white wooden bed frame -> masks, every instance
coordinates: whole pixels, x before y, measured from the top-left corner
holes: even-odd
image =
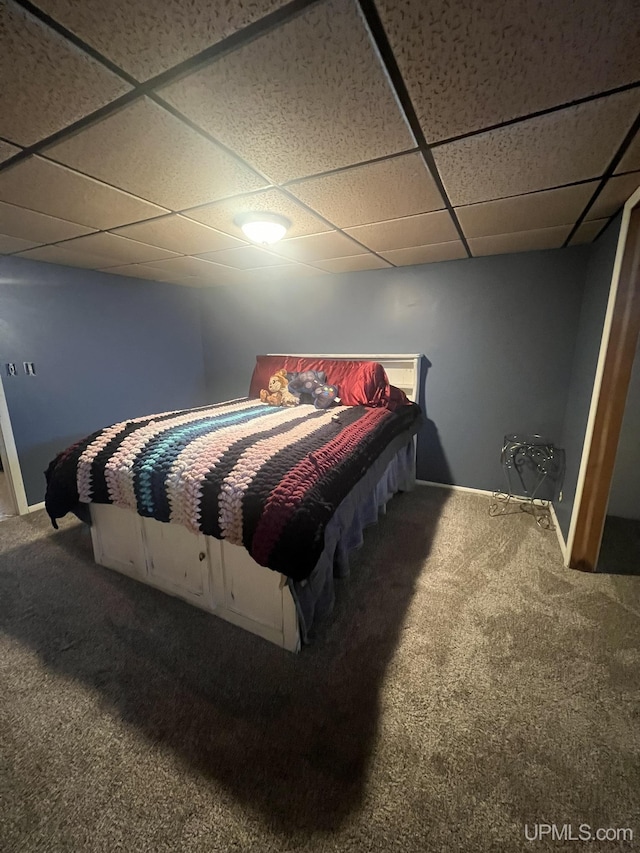
[[[181,525],[163,523],[115,506],[91,503],[90,510],[92,523],[91,530],[95,562],[182,599],[293,652],[299,651],[301,643],[296,608],[285,576],[257,564],[244,548],[213,537],[193,533]],[[411,400],[418,400],[421,354],[395,355],[344,355],[288,354],[308,357],[378,361],[384,366],[391,384],[401,388]]]

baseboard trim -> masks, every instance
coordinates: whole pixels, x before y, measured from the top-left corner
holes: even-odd
[[[562,554],[565,567],[568,567],[568,551],[557,517],[554,505],[552,502],[550,505],[550,511],[553,521],[558,541]]]
[[[416,485],[434,487],[456,492],[469,493],[473,493],[478,495],[492,497],[496,492],[470,487],[466,487],[416,479]],[[553,503],[549,503],[549,507],[560,549],[563,557],[564,565],[568,567],[568,550],[560,528]],[[519,501],[527,501],[527,497],[514,495],[513,499]]]
[[[27,512],[30,513],[36,512],[40,510],[45,508],[45,502],[43,501],[37,504],[27,506]]]

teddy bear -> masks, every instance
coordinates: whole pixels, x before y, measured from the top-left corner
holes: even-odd
[[[260,398],[261,402],[274,406],[297,406],[300,402],[299,398],[290,393],[288,386],[288,381],[285,369],[281,369],[269,378],[268,390],[262,389],[260,392]]]

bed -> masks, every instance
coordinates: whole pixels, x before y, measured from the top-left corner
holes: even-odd
[[[312,637],[314,624],[333,608],[335,577],[348,575],[348,552],[362,543],[362,530],[376,519],[394,493],[412,488],[415,478],[415,437],[422,419],[417,404],[421,355],[352,355],[272,354],[258,357],[248,397],[199,408],[133,419],[98,431],[59,454],[48,468],[46,506],[53,524],[70,510],[90,524],[95,562],[167,592],[295,653]],[[283,365],[289,373],[320,368],[348,396],[325,411],[309,404],[280,409],[260,402],[258,392],[275,366]]]

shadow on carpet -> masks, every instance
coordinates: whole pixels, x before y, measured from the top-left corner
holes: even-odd
[[[366,532],[364,548],[353,557],[351,578],[338,582],[336,608],[313,644],[294,656],[184,603],[93,563],[89,530],[82,525],[69,522],[64,530],[48,535],[44,512],[18,521],[24,542],[4,552],[0,577],[0,616],[5,632],[35,651],[47,668],[97,691],[110,712],[145,735],[154,745],[168,747],[193,768],[226,787],[232,796],[263,815],[277,829],[335,830],[361,803],[379,718],[379,696],[386,669],[402,635],[404,619],[448,495],[441,489],[421,489],[409,496],[396,495],[378,525]]]

